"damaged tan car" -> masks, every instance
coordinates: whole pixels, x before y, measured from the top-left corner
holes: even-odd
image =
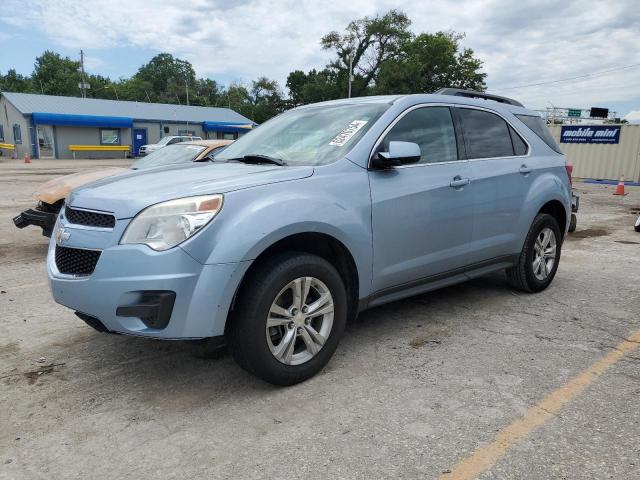
[[[168,165],[192,162],[211,161],[216,154],[234,141],[230,140],[197,140],[168,146],[153,152],[146,156],[134,162],[129,169],[120,167],[111,167],[90,171],[80,172],[53,179],[40,186],[36,193],[37,206],[33,209],[28,209],[13,218],[14,225],[21,229],[31,225],[42,228],[43,235],[50,237],[58,214],[64,204],[66,198],[73,189],[101,179],[133,170],[152,168]]]

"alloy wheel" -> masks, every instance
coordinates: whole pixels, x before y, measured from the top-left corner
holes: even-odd
[[[266,323],[266,338],[270,351],[277,360],[288,365],[299,365],[309,361],[321,350],[330,335],[333,323],[334,309],[334,300],[327,286],[319,279],[312,277],[300,277],[287,284],[276,296],[271,306]]]
[[[537,280],[544,281],[552,271],[556,260],[557,248],[556,236],[551,228],[545,227],[539,233],[534,244],[533,267],[533,273]]]

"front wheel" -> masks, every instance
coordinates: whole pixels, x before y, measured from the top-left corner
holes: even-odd
[[[303,381],[319,372],[327,363],[335,351],[345,326],[347,314],[347,297],[344,284],[338,272],[329,262],[317,256],[304,253],[290,252],[276,255],[256,266],[243,283],[235,303],[236,307],[229,321],[226,334],[229,350],[241,367],[270,383],[278,385],[291,385]]]
[[[538,214],[531,225],[516,265],[506,270],[508,280],[512,287],[518,290],[532,293],[541,291],[548,287],[556,273],[560,259],[562,238],[559,226],[555,218],[548,214]]]

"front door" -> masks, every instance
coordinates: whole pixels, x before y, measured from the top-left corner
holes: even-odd
[[[417,143],[421,149],[420,163],[383,170],[373,170],[369,173],[372,202],[373,258],[373,293],[381,296],[390,290],[431,282],[445,273],[460,274],[459,269],[466,265],[473,224],[473,188],[468,184],[470,177],[470,166],[458,149],[459,142],[457,138],[450,108],[442,106],[430,106],[411,110],[398,121],[386,135],[377,149],[385,152],[390,141],[404,141]]]
[[[135,156],[138,156],[140,147],[147,144],[147,129],[141,128],[134,128],[132,134],[133,132],[133,152]]]
[[[38,154],[39,158],[54,158],[54,152],[53,127],[50,125],[37,125],[38,149]]]

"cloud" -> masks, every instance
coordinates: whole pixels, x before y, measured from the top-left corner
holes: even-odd
[[[636,124],[640,124],[640,110],[635,110],[630,112],[623,118],[626,120],[630,123]]]
[[[330,55],[320,49],[319,40],[327,31],[343,29],[350,20],[382,13],[399,5],[392,0],[353,0],[349,2],[315,2],[308,0],[186,0],[172,4],[162,1],[102,0],[4,0],[7,11],[19,11],[20,25],[41,31],[56,45],[88,51],[123,48],[140,48],[168,52],[192,62],[199,75],[247,81],[263,75],[276,79],[283,84],[290,70],[323,67]],[[450,30],[467,33],[462,45],[472,48],[483,61],[489,89],[522,100],[525,104],[543,108],[548,105],[568,107],[585,107],[599,103],[628,101],[637,97],[640,85],[640,67],[614,73],[536,87],[516,88],[512,87],[578,76],[640,62],[638,30],[640,11],[635,0],[601,1],[501,0],[428,2],[408,0],[401,7],[413,21],[414,32]]]

